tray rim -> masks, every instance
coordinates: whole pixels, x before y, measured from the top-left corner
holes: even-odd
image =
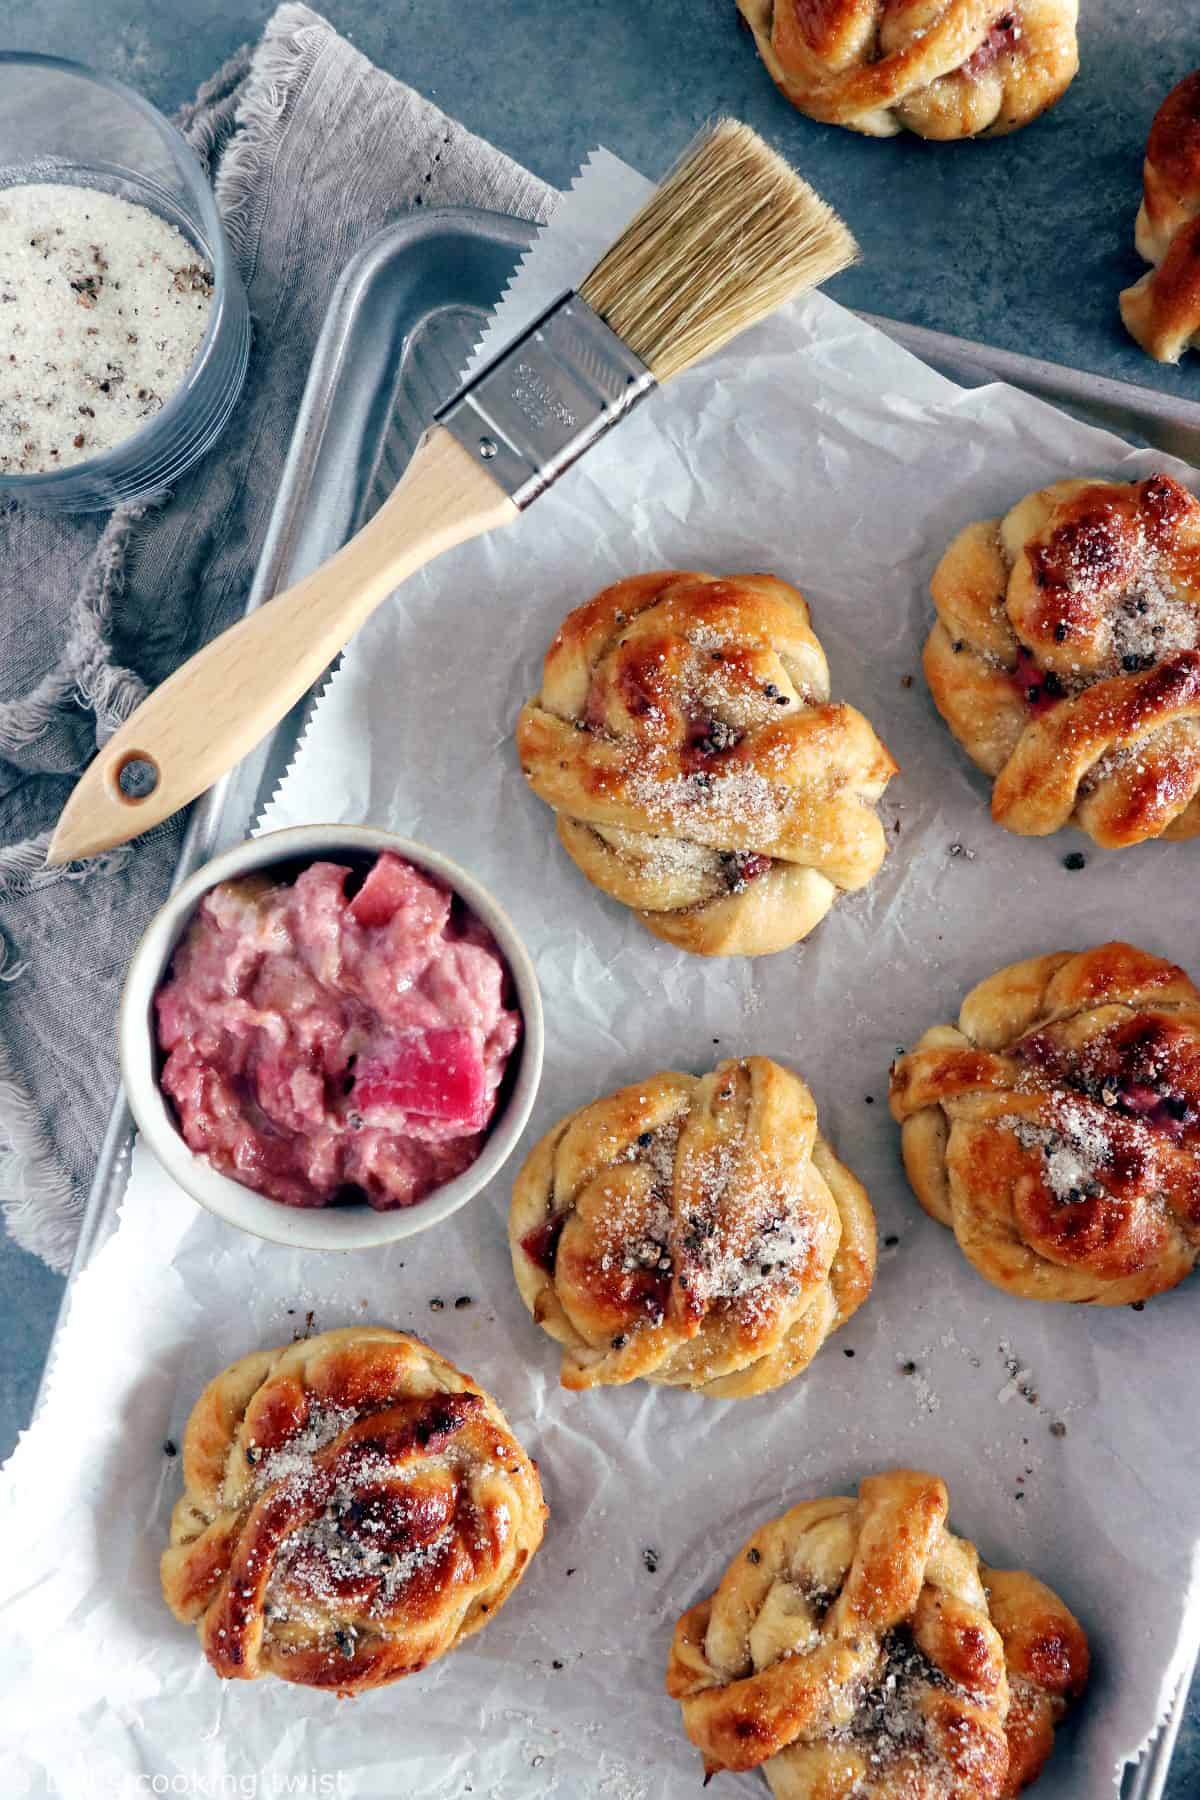
[[[350,259],[333,289],[319,333],[244,613],[248,615],[279,591],[275,577],[287,561],[295,514],[319,452],[332,394],[342,371],[349,333],[366,289],[395,256],[418,256],[427,243],[450,233],[480,238],[514,251],[514,267],[535,240],[537,224],[483,208],[445,207],[411,213],[378,230]],[[873,313],[857,311],[855,315],[934,368],[948,366],[1023,389],[1052,404],[1091,413],[1095,422],[1121,435],[1113,416],[1124,410],[1137,419],[1139,432],[1153,446],[1179,456],[1178,442],[1193,437],[1200,462],[1200,404],[1148,386],[1104,376]],[[121,1085],[117,1087],[86,1203],[79,1239],[70,1265],[35,1400],[31,1424],[42,1406],[75,1282],[114,1228],[127,1180],[135,1127]],[[239,779],[244,763],[223,778],[193,806],[171,882],[170,893],[217,851],[230,828],[246,836],[254,826],[255,804],[246,805],[248,782]],[[1136,1764],[1125,1765],[1120,1800],[1161,1800],[1200,1659],[1200,1621],[1187,1650],[1173,1703]],[[326,678],[268,737],[263,748],[294,750],[303,732],[304,714]]]

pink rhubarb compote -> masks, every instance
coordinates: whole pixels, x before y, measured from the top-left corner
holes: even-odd
[[[520,1036],[520,1014],[506,1001],[512,979],[488,930],[441,882],[391,852],[383,852],[353,894],[348,867],[317,861],[288,884],[258,875],[220,885],[206,895],[175,954],[156,1002],[163,1089],[173,1103],[186,1144],[226,1175],[285,1204],[311,1208],[358,1197],[379,1210],[411,1205],[467,1169],[480,1152],[508,1060]]]

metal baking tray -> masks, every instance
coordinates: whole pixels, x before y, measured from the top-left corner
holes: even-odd
[[[462,368],[534,229],[522,221],[478,210],[446,209],[412,215],[381,231],[349,264],[336,288],[315,354],[247,609],[251,611],[325,560],[362,524],[391,491],[435,409],[454,391]],[[861,315],[927,363],[968,387],[1003,379],[1134,442],[1153,446],[1200,465],[1200,404],[872,315]],[[317,684],[266,740],[196,805],[183,843],[174,885],[205,861],[245,836],[287,769],[321,685]],[[124,1099],[118,1094],[103,1143],[67,1288],[114,1228],[127,1177],[133,1126]],[[1161,1800],[1187,1697],[1185,1680],[1170,1718],[1140,1765],[1127,1773],[1121,1800]]]

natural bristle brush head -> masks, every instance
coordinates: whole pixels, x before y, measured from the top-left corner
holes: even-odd
[[[735,120],[722,120],[695,140],[644,207],[578,288],[581,295],[662,383],[708,355],[797,294],[820,285],[857,260],[857,245],[839,216],[751,128]]]

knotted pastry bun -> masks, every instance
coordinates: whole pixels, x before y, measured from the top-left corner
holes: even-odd
[[[517,1178],[508,1229],[517,1286],[536,1323],[565,1346],[560,1380],[570,1390],[644,1379],[737,1398],[775,1388],[805,1368],[826,1338],[860,1306],[871,1288],[876,1254],[874,1216],[865,1191],[820,1135],[812,1096],[802,1079],[764,1057],[725,1061],[705,1077],[661,1073],[583,1108],[558,1124],[537,1144]]]
[[[785,96],[808,116],[870,135],[890,137],[904,128],[931,140],[1007,134],[1030,122],[1060,99],[1078,70],[1077,0],[817,0],[738,0],[739,9],[752,31],[766,67]]]
[[[1135,239],[1138,252],[1154,267],[1120,296],[1121,313],[1128,330],[1150,355],[1161,362],[1178,363],[1188,346],[1200,346],[1200,74],[1200,70],[1184,78],[1171,92],[1157,114],[1150,133],[1144,167],[1143,201],[1137,217]]]
[[[956,1026],[934,1026],[894,1066],[890,1093],[909,1181],[926,1212],[952,1228],[967,1259],[992,1284],[1024,1298],[1115,1305],[1141,1301],[1183,1281],[1200,1257],[1200,995],[1181,968],[1116,941],[1081,953],[1061,952],[1006,967],[967,994]]]
[[[1154,837],[1189,838],[1200,831],[1200,503],[1172,477],[1157,475],[1135,484],[1088,480],[1064,480],[1029,496],[1002,518],[970,525],[952,543],[933,576],[932,595],[939,616],[923,652],[925,672],[937,708],[976,765],[995,778],[990,809],[996,822],[1021,835],[1045,835],[1073,822],[1104,847],[1128,846]]]
[[[856,1499],[840,1496],[801,1504],[755,1532],[733,1560],[715,1594],[683,1615],[676,1628],[667,1674],[667,1694],[681,1702],[685,1731],[703,1754],[705,1771],[762,1769],[777,1800],[1008,1800],[1035,1778],[1050,1753],[1056,1724],[1087,1684],[1088,1645],[1082,1628],[1058,1596],[1028,1573],[981,1568],[976,1547],[947,1530],[948,1497],[943,1481],[928,1473],[899,1470],[866,1477]]]
[[[886,852],[885,833],[873,808],[897,767],[865,718],[852,707],[829,702],[829,670],[802,596],[784,581],[764,575],[726,577],[665,570],[620,581],[569,615],[546,656],[542,693],[524,706],[517,727],[517,752],[532,790],[555,809],[561,843],[591,882],[632,908],[653,933],[682,948],[707,955],[761,955],[788,947],[809,933],[843,891],[860,889],[877,873]]]
[[[265,1674],[347,1695],[387,1684],[428,1665],[488,1621],[516,1585],[540,1543],[547,1514],[537,1473],[493,1399],[418,1339],[382,1327],[339,1329],[240,1359],[210,1383],[194,1406],[183,1441],[184,1494],[175,1509],[161,1573],[164,1596],[178,1620],[196,1624],[207,1661],[224,1678],[253,1679]]]

